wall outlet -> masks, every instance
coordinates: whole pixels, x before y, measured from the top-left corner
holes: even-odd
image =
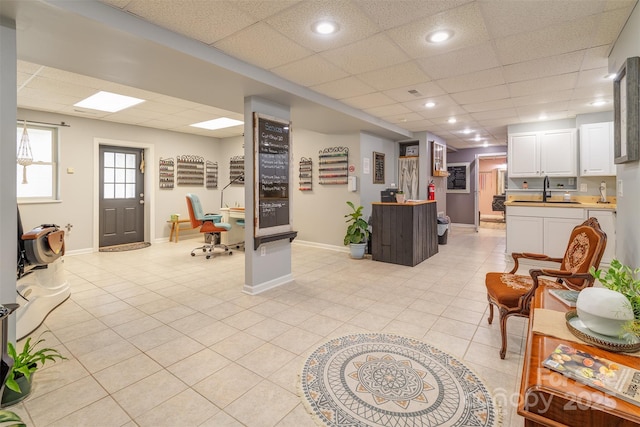
[[[623,181],[621,180],[617,180],[617,196],[619,197],[623,197]]]
[[[581,183],[580,186],[580,192],[586,192],[588,191],[588,187],[586,183]]]
[[[260,256],[266,256],[266,246],[261,246],[260,251]]]
[[[574,185],[575,183],[575,178],[571,177],[569,178],[568,179],[568,185]]]

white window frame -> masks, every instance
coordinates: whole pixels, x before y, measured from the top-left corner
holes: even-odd
[[[22,204],[35,203],[48,203],[60,201],[59,174],[59,128],[56,126],[51,126],[31,123],[27,122],[26,126],[28,132],[33,129],[47,130],[51,132],[51,162],[38,161],[35,157],[32,165],[51,165],[51,197],[31,196],[21,196],[19,191],[22,184],[22,180],[18,178],[16,191],[18,203]],[[17,122],[17,136],[16,153],[19,146],[24,126],[24,122]],[[23,167],[16,162],[17,171],[19,172],[18,176],[22,177],[22,171]],[[27,175],[28,171],[29,166],[27,166]]]

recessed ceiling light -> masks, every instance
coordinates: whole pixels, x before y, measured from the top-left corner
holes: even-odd
[[[485,141],[483,145],[483,147],[488,147],[488,145],[489,145],[487,141]]]
[[[146,100],[141,99],[117,94],[104,91],[101,91],[75,104],[73,106],[108,112],[117,112],[138,104],[143,102]]]
[[[596,101],[592,101],[589,105],[597,107],[598,106],[602,106],[608,103],[607,102],[606,100],[594,100]]]
[[[449,30],[437,30],[427,35],[426,40],[431,43],[441,43],[449,39],[454,35],[453,31]]]
[[[211,120],[193,124],[189,126],[201,128],[209,130],[214,130],[226,128],[241,125],[245,122],[224,117],[220,118]]]
[[[548,118],[548,117],[545,113],[541,113],[539,116],[539,120],[544,120]]]
[[[468,129],[464,129],[462,132],[462,133],[467,135],[473,132],[471,131],[473,130],[466,128]]]
[[[456,123],[457,121],[455,117],[451,117],[448,119],[448,123]]]
[[[605,77],[603,78],[613,80],[617,75],[616,73],[612,73],[605,75]]]
[[[436,105],[435,102],[431,101],[429,101],[425,103],[425,107],[429,108],[433,108]]]
[[[312,31],[318,34],[327,35],[335,33],[339,30],[339,26],[336,22],[332,21],[320,21],[312,24]]]
[[[476,135],[474,139],[476,141],[481,141],[481,139],[480,135]]]

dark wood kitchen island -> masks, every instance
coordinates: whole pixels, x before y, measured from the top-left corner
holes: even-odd
[[[373,260],[409,266],[415,266],[438,252],[437,215],[437,208],[436,201],[425,201],[398,203],[372,203],[372,228],[371,243]]]

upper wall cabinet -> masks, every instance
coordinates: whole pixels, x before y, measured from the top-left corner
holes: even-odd
[[[615,176],[616,172],[614,156],[613,122],[605,122],[581,125],[580,130],[580,176]]]
[[[576,129],[560,129],[562,130],[545,131],[509,134],[508,147],[508,161],[509,177],[522,177],[561,176],[573,177],[577,176],[577,146]]]

